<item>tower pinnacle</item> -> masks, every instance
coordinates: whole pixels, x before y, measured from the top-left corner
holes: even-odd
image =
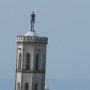
[[[34,27],[35,20],[35,16],[34,11],[33,11],[30,17],[31,21],[30,19],[31,25],[31,31],[35,32]]]

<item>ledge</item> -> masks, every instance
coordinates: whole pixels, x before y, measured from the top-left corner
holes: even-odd
[[[43,70],[37,70],[39,71],[31,70],[16,70],[16,72],[29,73],[34,73],[45,74],[45,71]]]

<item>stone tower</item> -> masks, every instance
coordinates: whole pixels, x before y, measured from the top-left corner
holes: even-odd
[[[46,60],[46,49],[48,41],[48,39],[49,38],[40,36],[35,32],[34,27],[35,20],[35,16],[34,11],[31,16],[31,30],[27,33],[24,35],[20,35],[16,37],[17,47],[16,65],[16,77],[15,90],[45,90],[45,76]]]

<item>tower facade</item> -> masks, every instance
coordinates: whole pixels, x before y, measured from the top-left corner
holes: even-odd
[[[31,29],[28,33],[24,35],[20,35],[16,37],[17,47],[16,63],[16,82],[15,87],[16,89],[14,90],[45,90],[45,72],[46,68],[45,70],[46,66],[46,49],[48,41],[48,38],[46,37],[42,37],[37,35],[34,29],[34,17],[32,17],[32,22],[31,22],[32,24],[30,25],[33,25]]]

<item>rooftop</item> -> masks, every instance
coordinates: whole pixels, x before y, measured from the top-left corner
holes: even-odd
[[[27,36],[38,36],[36,37],[40,36],[34,31],[29,31],[24,35]]]

